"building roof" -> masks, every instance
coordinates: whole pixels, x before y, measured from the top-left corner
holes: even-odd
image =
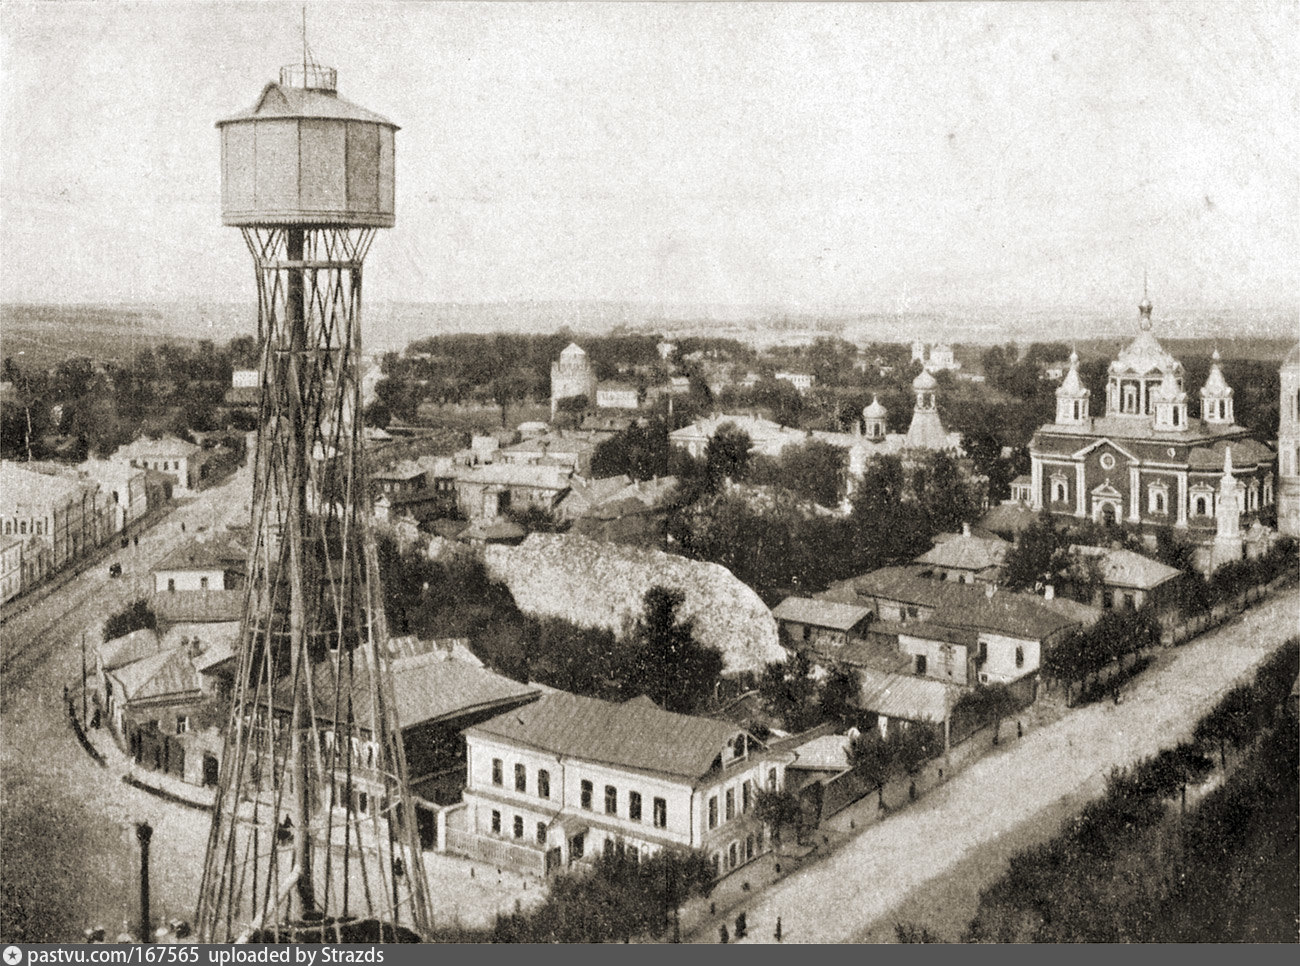
[[[491,520],[480,520],[473,523],[460,533],[460,538],[464,540],[521,540],[527,536],[528,532],[524,527],[504,517]]]
[[[393,697],[399,728],[406,729],[422,724],[443,721],[517,701],[530,700],[541,693],[537,688],[517,682],[480,666],[456,659],[450,653],[437,649],[422,654],[392,659],[389,663]],[[340,682],[334,658],[319,662],[313,669],[312,685],[317,717],[326,722],[334,721],[337,691],[340,709],[347,706],[341,689],[350,685],[353,720],[364,729],[372,719],[371,691],[368,671],[358,654],[350,671],[345,668]],[[292,707],[290,686],[286,678],[276,685],[275,708],[288,712]]]
[[[127,699],[132,702],[189,695],[201,692],[202,688],[201,680],[186,648],[178,647],[160,652],[115,669],[112,673],[120,684]]]
[[[571,343],[560,353],[561,358],[572,357],[585,357],[588,353],[575,343]]]
[[[204,623],[188,622],[172,624],[162,636],[162,648],[169,649],[180,647],[192,647],[196,642],[201,649],[198,654],[192,654],[191,658],[195,669],[203,674],[235,657],[240,631],[240,621],[223,621]]]
[[[571,470],[563,466],[501,463],[495,463],[463,469],[456,474],[456,480],[461,483],[504,486],[509,487],[517,486],[560,491],[569,488]]]
[[[990,508],[979,521],[980,526],[992,532],[1017,536],[1033,524],[1039,515],[1030,508],[1020,503],[1006,503]]]
[[[1071,553],[1098,558],[1104,582],[1109,585],[1139,589],[1149,591],[1182,575],[1179,570],[1127,549],[1074,545],[1069,548]]]
[[[915,559],[915,563],[976,572],[1002,565],[1011,546],[1009,542],[995,536],[982,537],[967,533],[946,536],[942,541],[936,537],[935,547]]]
[[[247,551],[229,537],[219,535],[206,539],[194,539],[168,554],[152,568],[152,572],[223,569],[244,571],[247,563]]]
[[[397,129],[396,125],[384,117],[341,98],[336,93],[307,88],[302,88],[271,82],[266,85],[254,106],[247,110],[217,122],[218,127],[231,123],[261,118],[290,117],[303,117],[361,121],[383,124]]]
[[[636,392],[636,386],[625,382],[611,380],[599,382],[597,388],[597,392]]]
[[[0,506],[15,507],[45,507],[63,505],[71,501],[80,499],[84,488],[91,485],[54,473],[39,472],[11,461],[0,461]]]
[[[147,437],[141,437],[118,449],[113,455],[117,459],[159,458],[179,459],[193,457],[201,451],[201,447],[173,436],[164,436],[158,439],[151,439]]]
[[[371,480],[391,480],[404,481],[423,476],[429,469],[412,460],[405,460],[390,468],[371,473]]]
[[[1039,640],[1078,622],[1050,607],[1034,595],[1001,591],[989,595],[987,588],[926,578],[910,567],[887,567],[861,576],[851,581],[855,592],[860,595],[932,608],[929,621],[949,627],[972,629],[1026,639]]]
[[[792,596],[786,598],[773,609],[773,616],[778,620],[846,631],[872,616],[873,610],[863,606],[809,598]]]
[[[483,668],[483,662],[471,651],[467,638],[421,639],[414,635],[389,637],[387,641],[387,651],[391,658],[410,658],[432,653],[441,653],[445,658],[471,666]]]
[[[725,721],[666,712],[644,696],[619,704],[557,691],[531,704],[496,717],[466,730],[466,735],[480,735],[536,748],[550,753],[613,766],[695,781],[709,772],[729,741],[741,732],[737,726]]]
[[[821,647],[816,650],[822,658],[859,668],[868,667],[876,670],[900,673],[910,672],[912,665],[912,657],[901,651],[898,645],[898,631],[889,631],[879,626],[886,623],[893,627],[898,628],[911,626],[902,624],[895,625],[890,622],[877,622],[870,625],[870,630],[861,637],[839,647]]]
[[[98,645],[96,649],[103,670],[112,670],[158,653],[164,648],[156,631],[150,628],[143,628]]]
[[[848,751],[850,740],[846,735],[831,734],[818,736],[794,748],[795,760],[786,767],[804,770],[843,772],[849,768]]]
[[[859,670],[861,685],[858,701],[862,709],[889,717],[912,721],[928,720],[937,724],[946,720],[965,689],[928,677],[887,672],[865,667]]]

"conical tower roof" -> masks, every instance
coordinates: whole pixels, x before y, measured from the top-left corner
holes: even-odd
[[[1220,354],[1216,348],[1212,357],[1212,365],[1205,384],[1201,391],[1202,397],[1224,397],[1233,395],[1233,390],[1227,383],[1222,373],[1220,365]]]
[[[1059,397],[1086,397],[1090,395],[1090,391],[1082,384],[1078,372],[1078,364],[1079,358],[1076,350],[1072,352],[1069,358],[1070,367],[1061,385],[1057,389],[1055,394]]]
[[[1159,402],[1181,402],[1186,400],[1187,396],[1186,392],[1182,390],[1172,370],[1165,370],[1160,384],[1155,393],[1154,399]]]

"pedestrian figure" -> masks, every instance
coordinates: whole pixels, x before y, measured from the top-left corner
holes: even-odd
[[[737,915],[735,922],[735,935],[738,940],[745,938],[747,931],[747,924],[746,913],[742,912]]]
[[[917,797],[917,792],[916,785],[914,780],[912,780],[909,785],[909,799],[914,801]]]
[[[138,546],[139,540],[139,536],[137,535],[133,537],[133,544],[134,546]]]
[[[720,926],[719,935],[721,944],[727,944],[729,941],[729,936],[726,924],[724,924]]]
[[[774,937],[778,942],[782,942],[782,924],[781,917],[778,915],[776,922]]]
[[[183,521],[180,526],[181,527],[181,531],[183,534],[186,530],[186,525]]]
[[[1017,734],[1018,738],[1023,738],[1023,724],[1019,719],[1017,722]]]
[[[709,912],[711,916],[716,914],[716,902],[710,902]]]

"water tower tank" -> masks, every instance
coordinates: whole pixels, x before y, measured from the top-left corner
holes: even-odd
[[[398,127],[383,117],[336,96],[336,71],[312,65],[282,68],[279,83],[268,83],[250,111],[219,122],[222,144],[222,220],[227,226],[342,226],[386,228],[394,225],[394,134]]]

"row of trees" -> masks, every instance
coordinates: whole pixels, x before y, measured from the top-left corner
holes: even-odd
[[[1297,876],[1297,721],[1288,697],[1300,665],[1300,641],[1294,638],[1259,668],[1252,682],[1233,689],[1196,726],[1195,737],[1110,776],[1105,797],[1093,803],[1053,841],[1014,856],[1005,875],[982,894],[967,940],[1001,942],[1296,941],[1295,905],[1300,886]],[[1242,754],[1235,771],[1193,807],[1187,807],[1187,790],[1202,783],[1214,768],[1214,757],[1225,770],[1229,745]]]
[[[941,728],[930,722],[912,722],[890,730],[882,737],[878,728],[872,727],[851,741],[848,750],[849,765],[877,792],[879,808],[884,809],[883,790],[885,784],[898,777],[906,777],[910,780],[909,797],[915,797],[915,778],[926,762],[944,752],[944,740]]]
[[[1135,659],[1160,644],[1161,628],[1153,613],[1144,608],[1138,611],[1107,611],[1098,622],[1090,627],[1077,629],[1060,642],[1046,649],[1041,661],[1042,673],[1052,681],[1066,686],[1067,706],[1071,700],[1073,687],[1079,683],[1086,691],[1090,680],[1097,678],[1108,668],[1115,664],[1119,673],[1124,671],[1126,657]]]
[[[781,722],[783,729],[794,734],[806,731],[824,722],[834,722],[841,727],[859,724],[860,713],[853,702],[860,691],[860,679],[852,668],[835,666],[819,680],[814,677],[814,666],[806,653],[798,650],[785,660],[767,664],[759,678],[757,688],[764,712]]]

